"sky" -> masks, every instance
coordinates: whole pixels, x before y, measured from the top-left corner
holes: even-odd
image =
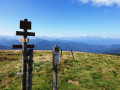
[[[17,31],[22,31],[22,29],[19,29],[19,26],[20,20],[27,19],[32,22],[32,29],[28,31],[33,32],[35,32],[37,37],[38,36],[58,37],[70,37],[89,36],[96,36],[105,37],[116,38],[120,38],[120,0],[0,0],[0,35],[15,35],[16,30]]]

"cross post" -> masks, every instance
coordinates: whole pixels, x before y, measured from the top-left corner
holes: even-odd
[[[29,90],[33,90],[32,89],[32,86],[26,86],[29,85],[33,85],[31,84],[26,84],[30,82],[27,82],[27,77],[26,79],[27,73],[27,62],[28,60],[27,48],[34,48],[34,45],[27,45],[27,42],[30,40],[26,37],[29,36],[35,36],[35,33],[31,32],[27,32],[28,29],[31,29],[31,22],[30,22],[26,19],[22,20],[24,21],[20,20],[20,29],[23,29],[22,33],[21,31],[16,31],[16,35],[17,35],[23,36],[23,39],[18,40],[23,43],[21,44],[23,45],[13,45],[13,49],[18,49],[22,48],[22,60],[23,58],[22,65],[23,63],[22,72],[22,90],[27,90],[25,89]],[[29,73],[27,74],[31,74],[31,73],[29,69],[28,71]],[[30,89],[26,89],[29,87],[31,87]],[[32,61],[31,63],[28,63],[29,64],[31,65]],[[32,75],[27,75],[30,76]]]

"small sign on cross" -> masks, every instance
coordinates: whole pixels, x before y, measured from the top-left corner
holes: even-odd
[[[54,51],[55,55],[55,63],[56,65],[59,61],[59,47],[57,45],[55,48],[55,53]]]
[[[27,38],[25,39],[21,38],[20,37],[19,42],[24,42],[28,43],[29,41],[29,39]]]
[[[31,30],[31,22],[30,22],[25,19],[23,20],[25,21],[20,21],[20,29],[27,29]]]

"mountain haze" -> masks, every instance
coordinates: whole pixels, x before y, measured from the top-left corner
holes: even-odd
[[[93,37],[72,37],[74,38],[70,37],[59,38],[49,37],[51,38],[47,37],[37,37],[31,38],[30,36],[30,42],[27,44],[34,44],[35,46],[34,50],[52,50],[52,47],[56,45],[57,45],[65,51],[73,49],[73,50],[82,52],[97,53],[107,53],[111,51],[112,52],[114,52],[114,50],[119,50],[120,48],[120,39],[113,39],[107,38],[95,37],[97,38]],[[11,36],[7,37],[2,36],[1,38],[0,36],[0,48],[1,50],[4,49],[8,50],[11,49],[13,44],[22,44],[19,42],[19,38],[16,36],[17,38]]]

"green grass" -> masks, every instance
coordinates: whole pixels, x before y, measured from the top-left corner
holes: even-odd
[[[99,54],[95,54],[79,52],[74,52],[75,58],[75,60],[72,59],[72,55],[68,52],[63,52],[63,56],[59,63],[58,64],[58,90],[120,90],[120,56],[111,55]],[[20,90],[21,88],[21,74],[19,75],[17,75],[18,72],[22,72],[22,64],[21,51],[6,51],[2,50],[4,51],[0,51],[1,57],[6,57],[11,58],[11,56],[8,56],[8,54],[17,54],[12,56],[12,58],[17,58],[20,60],[16,61],[8,61],[0,62],[0,90]],[[52,90],[52,52],[50,51],[34,51],[33,78],[32,77],[33,83],[33,90]]]

